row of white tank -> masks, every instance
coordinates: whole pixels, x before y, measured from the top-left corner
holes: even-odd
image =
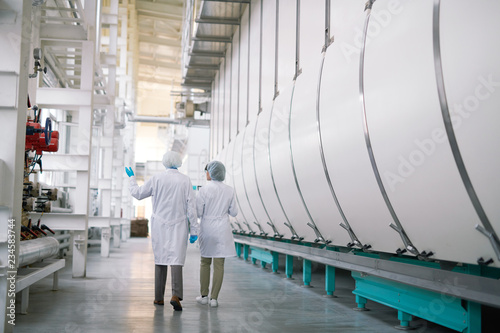
[[[492,265],[500,267],[500,253],[494,252],[499,240],[495,233],[500,231],[500,43],[500,1],[442,0],[377,0],[371,10],[364,11],[365,1],[331,1],[339,10],[334,42],[323,53],[301,61],[302,73],[272,101],[263,101],[263,110],[215,157],[226,164],[228,184],[235,187],[240,213],[233,222],[246,223],[259,235],[259,226],[271,236],[277,232],[287,238],[298,236],[309,242],[319,241],[341,246],[349,245],[367,250],[394,253],[401,250],[407,254],[465,263],[493,260]],[[301,39],[301,44],[318,41]],[[319,50],[322,45],[310,45]]]

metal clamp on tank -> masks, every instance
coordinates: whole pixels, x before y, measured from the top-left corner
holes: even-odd
[[[277,238],[281,238],[279,239],[283,238],[284,235],[279,233],[279,232],[276,228],[274,224],[271,221],[266,223],[272,228],[274,232],[274,236],[272,237]]]
[[[254,231],[253,230],[250,226],[248,222],[244,221],[246,222],[243,222],[247,227],[249,229],[249,233],[250,235],[255,234],[257,233]]]
[[[267,233],[263,230],[261,226],[258,222],[254,222],[255,225],[257,225],[260,231],[260,235],[262,236],[266,236],[269,234]]]
[[[239,229],[240,234],[245,234],[246,232],[242,227],[240,223],[236,221],[235,220],[235,224],[238,226],[240,230]]]
[[[342,223],[338,224],[347,231],[352,241],[347,244],[347,247],[351,248],[354,246],[356,246],[364,251],[368,250],[372,246],[367,244],[364,245],[362,244],[354,233],[350,226]]]
[[[496,254],[498,259],[500,260],[500,243],[495,233],[487,230],[482,226],[478,224],[476,224],[475,229],[479,231],[481,233],[488,238]],[[493,259],[486,261],[485,262],[483,258],[477,259],[479,264],[479,259],[483,259],[481,264],[491,263]]]
[[[317,243],[321,242],[327,244],[331,243],[331,240],[325,240],[318,228],[317,228],[315,224],[309,223],[306,224],[313,229],[315,233],[317,238],[316,238],[314,242]]]
[[[403,250],[399,249],[395,251],[399,254],[406,252],[406,250],[413,254],[417,256],[420,254],[419,252],[413,245],[406,234],[403,229],[391,223],[390,226],[392,228],[399,233],[402,239],[405,246],[405,250]]]
[[[292,235],[291,239],[294,240],[296,239],[297,240],[300,242],[301,241],[305,238],[303,237],[299,237],[294,229],[292,225],[285,222],[284,224],[289,228],[292,234]]]

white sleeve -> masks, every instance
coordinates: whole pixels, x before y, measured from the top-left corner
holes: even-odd
[[[190,235],[198,235],[198,225],[196,210],[196,199],[193,192],[192,185],[191,181],[189,181],[189,186],[187,202],[187,215],[190,225]]]
[[[152,177],[142,186],[138,186],[137,182],[136,181],[135,176],[131,176],[133,177],[130,177],[130,183],[129,190],[132,196],[137,199],[141,200],[152,195],[153,193],[153,180],[152,182],[153,177]]]
[[[200,190],[197,195],[196,200],[197,214],[199,218],[203,218],[202,217],[204,213],[205,202],[203,192],[202,194],[203,190]]]
[[[232,195],[232,196],[230,204],[228,211],[229,215],[235,217],[236,217],[238,213],[238,209],[236,203],[234,189]]]

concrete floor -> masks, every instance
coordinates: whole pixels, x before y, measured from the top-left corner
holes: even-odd
[[[230,333],[245,332],[400,332],[393,327],[398,324],[396,310],[368,301],[367,307],[372,311],[358,312],[351,309],[356,306],[353,293],[354,283],[348,272],[337,270],[336,291],[337,298],[324,297],[324,267],[316,264],[311,284],[314,288],[302,288],[301,271],[296,272],[293,280],[286,280],[283,267],[280,274],[274,274],[268,269],[264,269],[238,258],[226,259],[224,283],[219,297],[219,308],[212,308],[197,304],[195,298],[199,293],[199,251],[196,244],[189,246],[184,273],[184,312],[175,312],[169,304],[162,307],[153,305],[154,293],[154,266],[150,240],[145,238],[133,238],[121,244],[121,248],[112,250],[109,258],[100,258],[100,248],[95,246],[88,248],[87,279],[73,279],[71,275],[71,263],[68,257],[66,268],[60,274],[59,291],[52,291],[52,278],[46,278],[31,287],[28,315],[17,314],[15,332],[69,332],[73,333],[102,332],[226,332]],[[413,332],[454,332],[443,327],[421,320],[415,320],[411,324],[420,327]],[[167,281],[166,301],[171,297],[170,275]]]

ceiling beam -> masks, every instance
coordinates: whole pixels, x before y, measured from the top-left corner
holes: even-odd
[[[201,24],[211,24],[230,25],[239,25],[241,20],[232,18],[216,17],[203,17],[201,18],[195,19],[195,22]]]
[[[214,2],[231,3],[238,3],[247,4],[251,2],[251,0],[205,0],[205,2]]]
[[[172,47],[180,48],[181,46],[181,41],[179,40],[174,40],[163,38],[139,34],[139,42],[149,43],[151,44],[162,45]]]
[[[224,52],[208,51],[193,51],[188,54],[191,56],[210,57],[217,57],[221,58],[225,56],[225,54]]]
[[[167,14],[158,13],[158,12],[138,11],[137,13],[138,17],[142,17],[156,19],[165,21],[169,21],[178,23],[182,23],[182,18],[183,17],[179,18],[175,16],[171,16]]]
[[[179,64],[179,69],[180,67],[180,56],[170,56],[157,53],[143,52],[139,52],[139,57],[144,58],[150,58],[154,60],[165,61],[174,63]]]
[[[152,24],[139,24],[138,27],[139,27],[139,31],[143,33],[163,34],[176,37],[181,37],[182,35],[181,31],[178,29],[171,26],[173,25],[168,24],[164,24],[164,28],[157,27]]]
[[[164,13],[169,15],[178,17],[182,20],[183,10],[183,6],[178,6],[170,4],[153,2],[146,1],[142,1],[138,0],[140,1],[136,1],[136,9],[139,11],[146,11],[160,13]]]
[[[210,42],[232,43],[232,39],[231,37],[219,36],[214,36],[209,35],[205,36],[197,36],[192,38],[193,41]]]
[[[180,70],[181,66],[180,65],[175,63],[165,62],[160,61],[143,59],[139,59],[139,64],[157,67],[167,68],[171,69],[175,69]]]
[[[192,64],[184,66],[189,69],[193,69],[208,70],[219,70],[219,65],[201,64]]]
[[[143,76],[139,76],[138,80],[140,81],[152,83],[156,83],[160,84],[167,85],[171,86],[173,80],[173,85],[176,86],[181,86],[181,81],[175,81],[179,79],[177,78],[172,79],[174,80],[163,79],[159,79],[151,77]]]

